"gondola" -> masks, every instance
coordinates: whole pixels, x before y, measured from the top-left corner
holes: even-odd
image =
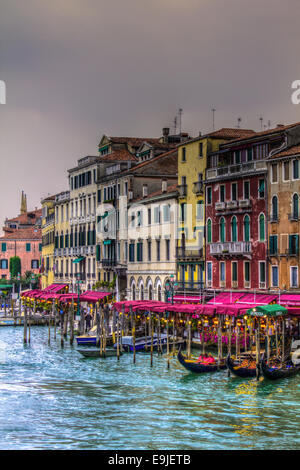
[[[270,367],[268,366],[265,358],[263,358],[260,364],[261,370],[264,377],[270,380],[275,380],[283,378],[287,378],[292,377],[299,373],[300,373],[300,364],[296,365],[292,363],[288,364],[284,364],[283,367],[278,368]]]
[[[182,365],[188,370],[191,372],[198,373],[215,372],[219,370],[223,370],[226,369],[226,365],[224,361],[224,360],[219,364],[221,365],[215,364],[211,364],[213,365],[207,364],[207,365],[197,362],[194,360],[190,360],[186,359],[182,353],[180,348],[177,356],[180,363]]]
[[[251,378],[256,377],[257,373],[257,369],[256,368],[252,368],[242,367],[237,363],[235,361],[234,362],[230,356],[228,356],[226,362],[227,368],[235,375],[242,378]],[[260,375],[258,369],[258,376]]]

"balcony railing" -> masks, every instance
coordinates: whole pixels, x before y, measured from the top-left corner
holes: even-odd
[[[187,184],[183,184],[178,186],[179,196],[181,197],[185,197],[187,194]]]
[[[213,243],[209,244],[210,250],[210,254],[214,256],[216,255],[220,255],[224,256],[228,255],[238,255],[251,254],[252,250],[251,242],[221,242],[217,243]]]
[[[176,290],[194,290],[199,292],[200,291],[204,289],[204,282],[202,281],[194,281],[196,282],[190,281],[178,281],[177,283]]]
[[[249,199],[242,199],[244,200],[239,200],[239,207],[243,208],[248,207],[252,206],[251,205],[251,200]]]
[[[193,258],[194,259],[203,259],[204,255],[204,250],[202,247],[201,249],[197,248],[194,249],[190,247],[189,248],[183,247],[176,247],[176,258],[179,259],[185,259],[189,258],[189,259]]]
[[[197,181],[199,182],[194,182],[193,185],[193,193],[196,194],[203,194],[203,182],[201,181]]]
[[[103,267],[112,267],[116,266],[117,262],[118,261],[114,258],[108,258],[106,259],[102,259],[101,262]]]
[[[225,166],[215,168],[207,169],[206,172],[206,178],[207,180],[216,178],[221,177],[233,175],[240,173],[244,174],[245,173],[253,172],[258,171],[266,171],[267,167],[266,162],[262,160],[263,161],[253,161],[240,164]]]

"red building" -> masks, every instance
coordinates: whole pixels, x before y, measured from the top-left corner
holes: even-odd
[[[21,211],[20,215],[12,219],[6,219],[3,229],[4,235],[0,239],[0,277],[3,279],[9,279],[9,263],[11,257],[18,256],[21,260],[21,275],[24,275],[26,271],[30,271],[35,274],[39,274],[40,261],[42,246],[41,217],[42,213],[41,209],[28,212],[27,207],[26,196],[22,193]]]
[[[209,154],[206,175],[206,284],[208,289],[234,290],[254,289],[261,290],[267,289],[269,285],[267,264],[268,260],[268,227],[267,168],[266,159],[273,153],[297,140],[299,131],[297,127],[289,126],[278,126],[277,128],[257,133],[251,137],[239,139],[222,144],[218,152]]]

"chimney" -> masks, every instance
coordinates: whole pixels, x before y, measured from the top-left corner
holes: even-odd
[[[148,195],[148,186],[149,185],[145,184],[143,186],[143,197],[147,197]]]
[[[164,143],[167,143],[168,141],[168,137],[170,132],[170,128],[166,127],[165,126],[162,130],[163,137]]]
[[[162,191],[164,194],[167,190],[167,180],[162,180]]]

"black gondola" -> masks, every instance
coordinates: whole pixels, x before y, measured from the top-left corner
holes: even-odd
[[[279,368],[270,367],[268,366],[265,358],[263,358],[260,364],[261,370],[264,377],[270,380],[277,380],[277,379],[293,377],[294,376],[300,372],[300,365],[286,364]]]
[[[180,363],[182,365],[188,370],[191,372],[198,373],[215,372],[219,370],[223,370],[226,369],[226,365],[224,360],[219,364],[221,365],[215,364],[207,364],[207,365],[185,358],[180,349],[179,348],[178,356],[177,356]]]
[[[235,375],[239,377],[246,378],[252,378],[257,376],[257,370],[256,368],[252,369],[254,368],[241,367],[237,362],[233,361],[231,357],[229,356],[228,355],[226,362],[226,364],[229,370]],[[258,374],[259,376],[259,372],[258,370]]]

